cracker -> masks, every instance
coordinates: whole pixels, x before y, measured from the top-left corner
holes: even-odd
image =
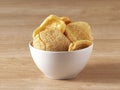
[[[51,15],[47,17],[38,28],[35,29],[33,33],[33,38],[42,31],[46,29],[53,30],[60,30],[63,34],[64,32],[66,27],[66,23],[65,25],[64,21],[61,20],[58,16],[54,15]]]
[[[85,22],[73,22],[69,24],[68,24],[66,28],[65,34],[70,40],[71,41],[73,42],[79,40],[92,40],[91,29],[89,24]]]
[[[92,43],[92,41],[88,40],[78,40],[74,42],[69,45],[69,47],[68,51],[72,51],[82,49],[87,47],[91,45]]]
[[[33,47],[37,49],[45,50],[45,45],[41,39],[40,38],[38,33],[33,40]]]
[[[40,38],[45,44],[46,49],[44,50],[51,51],[67,51],[69,46],[70,42],[65,36],[65,35],[58,30],[45,30],[41,32],[40,33]]]

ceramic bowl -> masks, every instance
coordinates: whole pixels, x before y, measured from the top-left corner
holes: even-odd
[[[30,50],[32,58],[36,65],[40,70],[41,71],[49,78],[54,79],[70,79],[76,77],[83,69],[86,65],[89,59],[92,52],[93,46],[93,44],[90,46],[86,48],[74,51],[69,52],[67,51],[61,51],[57,52],[56,50],[56,52],[52,51],[45,51],[37,49],[32,46],[32,42],[30,42],[29,45]]]

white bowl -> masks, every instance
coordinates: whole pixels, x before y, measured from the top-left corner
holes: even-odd
[[[76,77],[83,69],[87,63],[87,61],[89,60],[93,47],[93,43],[92,45],[88,47],[83,49],[70,52],[66,51],[57,52],[51,51],[47,51],[39,50],[35,48],[32,46],[32,42],[30,42],[29,45],[30,51],[33,59],[38,68],[49,78],[56,79],[70,79]]]

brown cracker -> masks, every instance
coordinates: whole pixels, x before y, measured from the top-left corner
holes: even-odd
[[[66,23],[65,25],[64,21],[61,20],[58,16],[54,15],[49,15],[42,23],[39,27],[34,30],[33,34],[33,38],[42,31],[46,29],[53,30],[60,30],[63,34],[64,32],[66,27]]]
[[[78,40],[74,42],[69,45],[69,50],[67,51],[72,51],[82,49],[87,47],[91,45],[92,43],[92,41],[88,40]]]
[[[70,40],[71,41],[73,42],[79,40],[92,40],[91,31],[91,29],[88,23],[84,22],[73,22],[67,25],[65,33],[66,35]]]
[[[45,30],[41,32],[40,33],[40,38],[45,44],[46,49],[44,50],[53,51],[67,51],[69,46],[70,42],[64,35],[63,33],[62,33],[58,30]]]
[[[33,47],[37,48],[38,49],[45,50],[45,45],[41,39],[40,38],[38,33],[33,40]]]

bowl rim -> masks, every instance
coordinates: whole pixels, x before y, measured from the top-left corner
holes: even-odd
[[[85,51],[87,49],[92,48],[94,44],[93,43],[89,46],[85,48],[79,50],[71,51],[50,51],[40,50],[36,48],[33,47],[32,45],[33,41],[30,41],[29,44],[29,48],[30,48],[34,49],[39,52],[50,53],[69,53],[78,52]]]

